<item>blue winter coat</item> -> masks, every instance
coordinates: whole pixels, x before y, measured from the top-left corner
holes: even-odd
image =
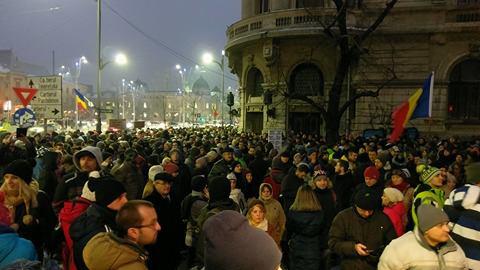
[[[33,261],[37,259],[37,255],[34,246],[31,241],[22,238],[10,228],[2,225],[0,225],[0,270],[7,266],[20,259],[24,259]]]
[[[287,217],[287,232],[289,236],[289,253],[290,265],[289,270],[320,270],[322,254],[324,243],[322,245],[322,231],[324,223],[323,213],[322,211],[312,212],[299,212],[291,210]]]

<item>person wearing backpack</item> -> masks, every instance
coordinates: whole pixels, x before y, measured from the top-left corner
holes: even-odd
[[[181,204],[181,216],[182,220],[186,225],[185,245],[188,247],[188,258],[187,263],[189,267],[193,265],[195,253],[195,248],[200,228],[197,223],[197,219],[203,207],[205,207],[208,203],[209,194],[207,187],[207,179],[202,175],[197,175],[192,178],[191,185],[192,190],[191,194],[187,195]]]
[[[90,205],[95,201],[95,193],[90,190],[88,186],[88,182],[86,182],[83,189],[81,196],[72,200],[64,201],[63,207],[59,213],[59,221],[65,240],[65,244],[62,248],[63,269],[68,270],[75,270],[77,269],[74,262],[73,253],[73,242],[70,236],[69,230],[71,225],[75,220],[78,217],[85,212]],[[95,181],[90,177],[89,181]]]

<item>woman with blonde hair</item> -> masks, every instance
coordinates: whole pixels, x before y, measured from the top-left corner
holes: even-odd
[[[275,229],[271,225],[266,218],[266,211],[267,211],[263,202],[257,199],[251,199],[248,206],[247,218],[250,225],[256,228],[260,229],[264,231],[271,236],[274,240],[279,246],[280,238],[274,239],[275,235],[273,229]]]
[[[43,246],[49,238],[52,231],[55,225],[56,219],[51,207],[51,203],[45,193],[39,190],[39,186],[38,182],[32,179],[33,168],[26,160],[15,160],[6,166],[3,173],[3,178],[4,182],[0,188],[0,192],[4,192],[5,196],[4,205],[9,209],[11,220],[11,227],[22,237],[32,241],[37,251],[40,260],[43,254]]]
[[[308,185],[302,185],[297,192],[295,200],[291,207],[287,217],[287,237],[289,241],[289,270],[317,270],[322,268],[322,255],[324,251],[322,247],[324,243],[322,243],[322,236],[324,225],[324,221],[322,208],[312,188]]]

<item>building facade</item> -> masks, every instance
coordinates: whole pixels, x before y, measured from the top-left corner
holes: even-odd
[[[368,128],[389,128],[391,111],[408,98],[414,91],[422,86],[423,82],[431,72],[435,72],[434,94],[431,118],[413,120],[407,125],[418,128],[421,133],[471,135],[480,132],[480,31],[480,0],[414,0],[408,1],[399,1],[381,25],[363,45],[366,52],[360,62],[351,69],[345,83],[341,104],[359,89],[374,90],[388,79],[385,71],[394,70],[396,77],[381,90],[378,97],[366,97],[358,99],[343,116],[341,122],[341,134],[349,131],[358,132]],[[335,42],[324,33],[324,27],[334,20],[336,11],[333,1],[285,0],[242,0],[242,19],[228,27],[226,50],[231,70],[239,77],[241,110],[240,128],[247,131],[264,132],[271,130],[289,130],[322,133],[324,124],[317,110],[305,102],[287,98],[289,90],[309,97],[318,104],[327,104],[329,91],[335,76],[339,54]],[[349,30],[360,33],[373,23],[385,6],[385,1],[378,0],[348,1],[347,25]]]

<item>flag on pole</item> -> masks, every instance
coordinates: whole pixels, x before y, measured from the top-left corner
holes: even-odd
[[[392,114],[393,130],[390,136],[389,141],[394,142],[398,141],[403,132],[404,129],[409,120],[413,119],[422,118],[427,118],[431,117],[432,111],[433,88],[434,80],[434,74],[433,71],[425,81],[422,88],[417,89],[413,95],[407,100],[403,103],[394,109]]]
[[[76,98],[76,103],[77,107],[82,109],[87,110],[88,106],[88,105],[90,102],[89,100],[76,89],[74,89]]]

